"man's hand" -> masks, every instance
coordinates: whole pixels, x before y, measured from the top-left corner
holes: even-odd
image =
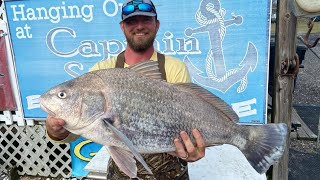
[[[49,136],[52,140],[56,140],[57,141],[65,139],[70,133],[70,132],[66,130],[63,126],[64,124],[65,126],[65,121],[62,119],[55,118],[48,115],[46,122],[46,126],[47,132]]]
[[[200,133],[197,129],[193,129],[192,133],[194,138],[195,138],[196,144],[194,145],[191,140],[187,133],[184,131],[181,132],[180,135],[183,141],[183,144],[177,137],[174,141],[174,143],[176,147],[176,151],[169,154],[182,158],[180,159],[182,159],[189,162],[193,162],[198,160],[204,157],[205,155],[205,143]]]

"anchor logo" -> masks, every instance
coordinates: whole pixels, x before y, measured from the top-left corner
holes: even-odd
[[[202,0],[196,13],[195,18],[197,23],[202,26],[195,28],[187,28],[185,31],[185,35],[190,37],[191,36],[198,33],[208,33],[209,36],[210,48],[207,54],[205,66],[206,72],[203,72],[196,67],[189,58],[188,56],[185,56],[184,61],[192,75],[192,79],[201,86],[214,89],[224,93],[226,93],[231,87],[240,82],[240,84],[237,89],[238,93],[244,92],[248,85],[248,73],[254,72],[258,62],[258,54],[256,46],[252,42],[248,42],[246,54],[239,64],[237,68],[227,70],[222,46],[226,32],[226,27],[233,25],[241,25],[243,20],[242,16],[231,14],[234,18],[230,20],[223,20],[226,13],[225,8],[221,8],[221,4],[219,0]]]

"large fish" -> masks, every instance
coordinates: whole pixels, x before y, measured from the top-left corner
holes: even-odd
[[[70,131],[107,147],[112,158],[122,171],[132,178],[137,176],[136,160],[140,161],[149,173],[153,173],[139,153],[158,153],[175,151],[174,138],[179,137],[179,133],[183,130],[190,134],[194,127],[201,132],[207,146],[223,144],[231,144],[240,149],[255,170],[259,173],[263,173],[282,156],[287,137],[287,126],[283,124],[251,125],[241,125],[237,124],[239,118],[230,106],[219,98],[200,86],[190,83],[171,84],[163,81],[159,72],[158,63],[153,61],[145,61],[128,68],[115,68],[90,72],[54,87],[40,97],[41,108],[53,116],[64,119],[67,123],[64,127]]]

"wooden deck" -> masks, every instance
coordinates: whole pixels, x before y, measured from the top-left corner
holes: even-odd
[[[294,135],[290,137],[296,138],[299,140],[304,140],[317,141],[317,135],[310,130],[310,129],[301,118],[298,114],[294,107],[293,109],[292,107],[292,130],[293,128],[295,132],[291,133]]]

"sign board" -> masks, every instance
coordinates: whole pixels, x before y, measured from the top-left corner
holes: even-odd
[[[13,93],[11,85],[10,80],[8,69],[7,60],[7,52],[5,38],[3,35],[4,33],[1,29],[0,31],[0,111],[13,111],[17,109],[15,100],[14,99]]]
[[[155,44],[156,49],[165,54],[179,58],[186,63],[190,72],[193,82],[203,86],[229,103],[239,116],[241,123],[262,124],[266,122],[266,109],[267,89],[270,19],[270,1],[261,1],[245,0],[241,1],[233,0],[224,1],[214,0],[187,1],[183,0],[172,1],[154,0],[160,21],[160,25]],[[84,73],[96,62],[115,56],[125,49],[126,42],[119,25],[121,18],[121,8],[124,1],[120,0],[94,0],[90,1],[80,0],[75,1],[67,0],[22,0],[18,1],[6,1],[5,5],[13,48],[24,114],[25,118],[42,119],[47,116],[39,107],[39,96],[51,87]]]

